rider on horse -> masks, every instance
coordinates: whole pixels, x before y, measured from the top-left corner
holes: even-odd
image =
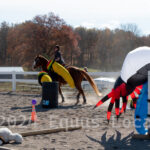
[[[55,54],[54,60],[63,66],[65,66],[65,63],[63,58],[61,54],[59,45],[56,45],[54,49],[55,53],[54,56]]]
[[[54,72],[52,66],[54,62],[56,62],[63,66],[64,67],[65,67],[65,63],[63,58],[61,54],[59,45],[56,45],[54,48],[54,58],[51,62],[50,60],[50,64],[48,68],[49,72],[48,73],[51,77],[53,80],[53,81],[57,81],[58,75],[58,74]]]

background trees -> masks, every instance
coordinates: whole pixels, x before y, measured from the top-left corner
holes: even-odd
[[[8,46],[7,41],[7,37],[9,29],[9,27],[7,23],[6,22],[2,22],[0,26],[0,64],[5,65],[6,63],[7,55],[6,57],[7,51],[7,44]]]
[[[84,27],[80,27],[74,28],[67,24],[64,20],[52,13],[47,14],[49,15],[40,15],[36,16],[31,20],[18,24],[13,25],[9,26],[5,21],[0,24],[0,65],[3,66],[5,65],[10,66],[24,66],[31,70],[32,63],[34,58],[37,54],[41,54],[47,57],[48,59],[53,58],[53,49],[56,44],[60,45],[62,53],[66,63],[74,65],[81,67],[85,66],[102,70],[109,71],[114,70],[118,70],[121,68],[124,58],[129,51],[137,47],[142,46],[150,46],[150,35],[144,36],[140,36],[140,31],[136,24],[128,24],[122,25],[118,28],[114,30],[107,29],[99,29],[91,28],[93,29],[88,29]]]
[[[51,14],[40,16],[36,16],[33,20],[24,22],[24,23],[12,26],[9,31],[7,39],[8,41],[8,50],[7,48],[8,53],[7,58],[8,56],[11,60],[11,64],[9,65],[20,65],[25,66],[29,68],[31,68],[32,63],[34,58],[37,54],[41,54],[44,55],[49,58],[49,57],[53,55],[53,47],[57,44],[58,44],[63,47],[62,48],[62,52],[66,53],[66,48],[67,50],[67,54],[66,56],[65,54],[66,60],[69,55],[71,57],[70,61],[72,62],[74,52],[78,49],[77,37],[73,30],[70,26],[67,26],[63,19],[60,19],[57,15],[56,17],[53,13],[49,13]]]
[[[125,25],[121,25],[121,27],[117,29],[113,30],[111,30],[107,28],[102,30],[100,29],[87,29],[83,27],[79,27],[75,29],[75,31],[80,37],[79,41],[78,42],[80,49],[80,55],[78,58],[78,66],[86,66],[99,69],[105,71],[118,70],[121,68],[123,61],[127,53],[137,47],[147,45],[145,46],[150,46],[149,36],[140,36],[140,31],[136,25],[134,24],[127,24]]]

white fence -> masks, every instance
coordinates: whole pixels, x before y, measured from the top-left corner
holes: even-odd
[[[37,78],[36,80],[34,79],[17,79],[17,77],[15,76],[20,75],[36,75],[39,73],[37,72],[0,72],[0,75],[11,75],[11,79],[4,79],[0,78],[0,82],[12,82],[12,91],[16,91],[16,83],[18,82],[27,83],[31,83],[35,84],[38,83]]]
[[[0,72],[0,75],[9,75],[12,77],[8,79],[5,78],[5,79],[0,78],[0,82],[12,82],[12,91],[16,91],[16,83],[19,82],[25,83],[36,84],[38,83],[37,79],[23,79],[25,78],[21,79],[17,79],[17,75],[36,75],[39,73],[37,72]],[[92,76],[103,77],[115,77],[119,75],[119,72],[88,72],[88,74]]]
[[[103,77],[114,77],[115,78],[119,76],[120,74],[120,72],[88,72],[88,74],[92,76]]]

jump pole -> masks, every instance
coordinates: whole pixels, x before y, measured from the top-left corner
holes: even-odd
[[[77,126],[79,127],[73,127],[63,128],[49,129],[40,130],[32,131],[24,132],[20,133],[23,137],[30,136],[40,135],[45,134],[50,134],[54,133],[63,132],[71,131],[78,130],[82,129],[82,126]]]
[[[148,101],[147,99],[148,103],[148,108],[147,121],[148,127],[148,131],[147,135],[134,134],[133,137],[133,138],[137,139],[150,140],[150,71],[148,71]]]

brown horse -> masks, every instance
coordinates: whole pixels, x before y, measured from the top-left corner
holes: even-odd
[[[95,91],[98,96],[101,96],[101,94],[98,89],[95,83],[94,82],[94,81],[85,71],[73,66],[69,66],[65,68],[68,70],[72,77],[74,81],[75,85],[76,88],[79,92],[77,96],[77,100],[76,104],[80,103],[79,102],[80,94],[82,94],[84,102],[83,100],[84,105],[86,102],[86,98],[82,88],[81,83],[84,80],[82,79],[86,79],[91,85]],[[47,67],[48,60],[43,56],[41,55],[37,55],[35,59],[33,64],[33,68],[35,69],[39,67],[42,67],[42,70],[48,72]],[[67,84],[65,80],[60,76],[57,74],[53,74],[55,75],[55,79],[54,80],[52,76],[52,78],[54,81],[58,81],[59,83],[59,92],[61,96],[62,100],[63,103],[64,101],[64,97],[61,90],[61,85],[66,84]]]

